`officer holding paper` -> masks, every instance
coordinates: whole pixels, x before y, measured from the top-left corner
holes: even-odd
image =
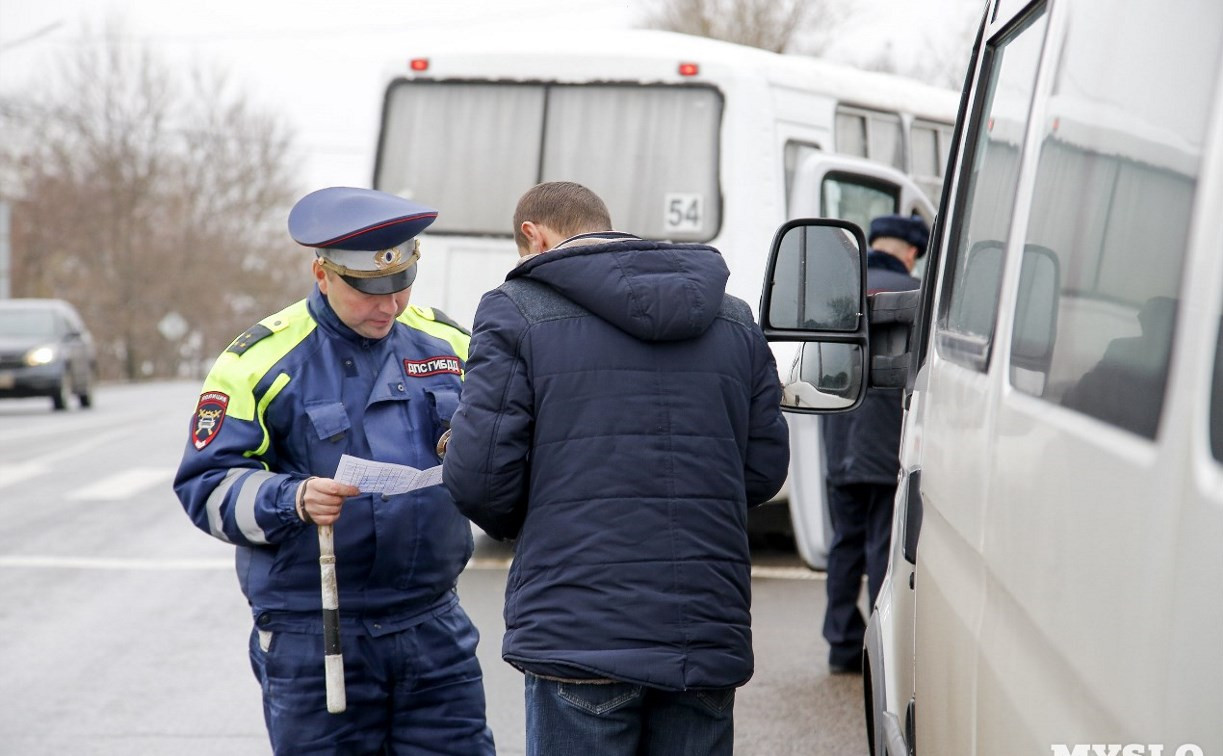
[[[174,489],[197,527],[236,548],[237,573],[255,619],[249,649],[253,670],[262,687],[266,722],[275,753],[413,753],[490,754],[494,746],[486,721],[482,674],[475,652],[479,635],[458,602],[455,581],[474,550],[469,522],[458,513],[444,487],[430,486],[398,494],[367,494],[332,479],[342,455],[424,469],[440,464],[436,445],[458,403],[469,335],[438,311],[408,305],[420,258],[418,235],[436,218],[436,211],[393,195],[365,189],[333,187],[305,195],[289,213],[289,232],[297,242],[317,252],[311,266],[315,286],[308,297],[261,321],[236,339],[217,360],[202,388]],[[320,610],[320,532],[333,529],[339,629],[343,642],[343,679],[347,702],[341,713],[329,713],[324,682],[324,615]]]

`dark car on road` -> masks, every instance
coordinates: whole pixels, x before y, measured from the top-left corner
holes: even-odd
[[[66,410],[71,396],[75,394],[82,408],[91,407],[93,385],[96,372],[96,355],[93,339],[76,309],[66,301],[55,299],[0,299],[0,398],[46,396],[50,397],[56,410]]]

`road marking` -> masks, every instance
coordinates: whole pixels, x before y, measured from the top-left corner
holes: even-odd
[[[0,555],[0,568],[56,568],[61,569],[149,571],[172,570],[234,570],[234,558],[180,558],[172,559],[84,557],[24,555]],[[496,559],[474,558],[467,565],[466,569],[483,570],[508,569],[509,559]]]
[[[0,488],[15,485],[29,479],[43,475],[51,470],[51,465],[36,461],[34,462],[22,462],[0,467]]]
[[[205,558],[149,559],[127,558],[31,556],[0,556],[0,568],[58,568],[100,570],[126,570],[149,571],[182,570],[234,570],[234,562],[232,558]]]
[[[806,580],[816,580],[821,581],[826,579],[826,573],[812,570],[805,567],[779,567],[753,566],[751,572],[752,578],[773,579]]]
[[[127,429],[123,429],[91,436],[86,440],[12,465],[6,464],[0,471],[0,489],[29,479],[53,472],[57,462],[62,459],[73,459],[84,455],[96,447],[109,443],[114,439],[135,432]]]
[[[162,485],[173,479],[177,468],[163,467],[156,468],[144,467],[133,467],[100,479],[91,484],[68,493],[66,498],[73,501],[88,500],[116,501],[128,499],[153,487]]]
[[[233,558],[179,558],[175,559],[87,557],[0,555],[0,568],[51,568],[64,569],[149,571],[234,570]],[[825,574],[802,567],[752,567],[752,578],[815,580],[825,580]],[[472,558],[465,568],[472,570],[499,570],[508,569],[511,560],[507,558]]]

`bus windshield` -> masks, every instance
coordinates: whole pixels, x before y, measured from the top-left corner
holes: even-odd
[[[509,236],[515,203],[524,188],[544,181],[569,180],[587,185],[607,202],[614,224],[646,238],[708,242],[720,228],[719,144],[723,99],[717,89],[706,85],[566,84],[503,82],[398,80],[387,91],[375,180],[376,188],[442,208],[429,233]]]

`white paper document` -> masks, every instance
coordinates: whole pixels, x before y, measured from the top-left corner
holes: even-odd
[[[355,486],[364,493],[398,494],[442,483],[442,465],[421,470],[408,466],[374,461],[355,457],[346,454],[341,457],[334,479],[341,482]]]

